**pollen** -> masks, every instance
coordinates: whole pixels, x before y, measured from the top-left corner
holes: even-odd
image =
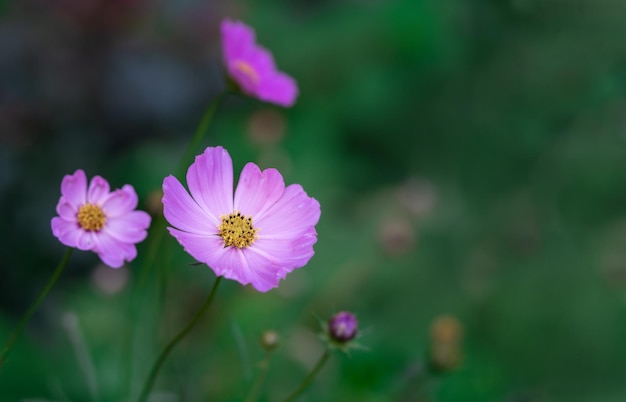
[[[224,241],[224,247],[233,246],[241,249],[252,245],[257,238],[258,229],[253,226],[252,217],[243,215],[239,212],[236,211],[230,214],[220,216],[221,223],[218,227],[218,233]]]
[[[78,225],[79,224],[81,228],[87,231],[100,231],[104,226],[106,222],[106,216],[103,211],[99,206],[92,204],[83,204],[80,208],[77,214]]]
[[[259,81],[259,76],[255,69],[248,63],[240,60],[234,63],[234,67],[245,75],[253,84],[257,84]]]

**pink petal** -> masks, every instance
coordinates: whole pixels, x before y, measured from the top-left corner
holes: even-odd
[[[228,251],[228,248],[224,248],[224,244],[222,238],[217,235],[217,230],[215,234],[198,234],[185,232],[172,228],[168,228],[168,230],[172,236],[176,238],[183,247],[185,251],[198,261],[207,264],[215,271],[218,276],[222,274],[215,269],[216,263],[220,261],[222,257],[221,256]]]
[[[207,215],[211,217],[212,221],[219,222],[220,215],[233,212],[233,176],[232,161],[227,151],[222,147],[208,147],[202,155],[197,156],[194,162],[187,171],[187,182],[191,195],[197,203]]]
[[[51,221],[51,226],[53,234],[63,244],[70,247],[76,247],[78,237],[82,231],[75,222],[69,222],[58,217],[54,217]]]
[[[62,195],[57,205],[56,210],[60,217],[67,221],[72,222],[77,222],[77,217],[76,217],[78,210],[75,205],[73,205],[67,201],[67,199]]]
[[[64,176],[61,186],[61,193],[69,203],[77,207],[85,203],[86,202],[87,184],[86,176],[83,170],[79,169],[72,175],[68,175]]]
[[[121,242],[106,234],[107,233],[100,232],[96,239],[97,245],[94,251],[96,251],[103,262],[110,267],[117,268],[121,267],[125,261],[132,261],[136,256],[136,247],[132,244]]]
[[[96,247],[97,242],[96,241],[96,232],[87,231],[80,229],[76,239],[76,248],[80,249],[85,251],[92,250]]]
[[[213,255],[213,261],[206,264],[219,276],[223,276],[228,279],[235,280],[243,285],[252,284],[256,289],[264,292],[276,286],[279,279],[273,271],[270,263],[269,263],[260,256],[248,253],[249,250],[240,249],[235,247],[226,247],[221,253]]]
[[[202,234],[217,234],[217,228],[220,222],[219,218],[214,215],[210,215],[195,202],[187,192],[179,181],[174,176],[167,176],[163,182],[163,210],[166,220],[173,226],[181,230],[188,232]]]
[[[318,201],[308,196],[304,191],[300,185],[295,184],[287,187],[284,192],[282,197],[262,217],[258,218],[255,227],[259,227],[259,237],[270,239],[287,239],[298,236],[313,227],[318,223],[320,216],[320,206]]]
[[[228,61],[246,54],[250,48],[255,46],[255,34],[252,29],[241,22],[227,20],[223,20],[221,24],[222,45],[225,59]]]
[[[91,181],[89,187],[87,199],[89,203],[98,205],[102,205],[106,199],[110,192],[110,188],[109,184],[106,180],[99,176],[94,176]]]
[[[291,107],[295,102],[298,95],[298,88],[295,80],[286,74],[278,72],[268,77],[264,77],[256,89],[258,94],[259,99],[286,107]]]
[[[252,163],[247,163],[243,169],[235,192],[234,209],[245,215],[251,215],[253,218],[253,224],[256,220],[261,219],[266,210],[274,204],[282,195],[285,187],[283,179],[280,173],[275,169],[267,169],[262,172],[256,164]]]
[[[314,228],[310,228],[310,232],[291,239],[268,239],[258,238],[250,248],[250,250],[262,256],[279,267],[283,277],[288,272],[306,265],[314,254],[313,245],[317,242],[317,237]]]
[[[234,248],[231,253],[227,254],[222,262],[226,265],[230,266],[230,270],[226,271],[223,275],[227,278],[235,280],[244,285],[250,284],[257,290],[261,292],[265,292],[275,287],[277,287],[280,279],[276,274],[280,268],[260,255],[253,252],[249,249],[240,249]]]
[[[105,213],[109,217],[117,217],[125,214],[130,211],[134,210],[137,206],[138,202],[138,196],[132,185],[124,185],[122,189],[118,189],[109,194],[103,200],[102,207]]]
[[[116,218],[108,219],[105,228],[102,230],[115,239],[125,243],[137,243],[143,241],[147,236],[147,229],[150,223],[151,219],[149,215],[142,211],[132,211],[126,215]]]
[[[270,51],[260,46],[254,47],[247,56],[247,61],[261,77],[266,77],[272,75],[276,72],[276,68],[274,59]]]
[[[217,276],[222,276],[239,282],[244,285],[252,283],[254,287],[261,291],[266,291],[271,288],[277,286],[278,280],[277,275],[267,268],[270,264],[260,256],[249,257],[244,251],[235,247],[228,247],[224,248],[222,239],[216,235],[200,235],[183,232],[172,228],[167,228],[170,232],[179,242],[188,253],[198,261],[206,264],[214,271]],[[278,271],[279,267],[274,268]]]

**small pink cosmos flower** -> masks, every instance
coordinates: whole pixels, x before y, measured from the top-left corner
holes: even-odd
[[[163,201],[165,218],[173,227],[167,228],[189,254],[197,260],[208,265],[217,275],[238,281],[243,285],[250,284],[259,291],[264,292],[278,286],[279,281],[288,273],[307,264],[314,253],[313,246],[317,240],[316,225],[320,216],[320,206],[317,200],[308,196],[300,185],[294,184],[286,187],[280,173],[275,169],[260,170],[254,163],[249,163],[244,167],[233,197],[233,172],[232,161],[227,151],[221,147],[208,147],[203,154],[198,156],[188,170],[186,178],[189,189],[189,193],[175,177],[167,176],[163,183]]]
[[[56,208],[58,215],[51,220],[51,225],[54,236],[64,245],[82,250],[90,250],[95,252],[105,264],[115,268],[121,267],[125,261],[131,262],[136,256],[137,252],[135,244],[142,241],[146,238],[151,219],[146,212],[135,210],[139,199],[132,185],[125,185],[111,193],[109,183],[100,176],[95,176],[87,187],[87,179],[84,171],[79,169],[72,175],[66,175],[63,179],[61,186],[61,196]]]
[[[225,64],[229,75],[239,86],[243,92],[250,96],[255,97],[263,101],[274,103],[288,108],[293,105],[298,94],[298,89],[296,83],[290,76],[277,70],[271,53],[256,43],[254,31],[246,25],[237,21],[223,20],[221,24],[222,44]]]

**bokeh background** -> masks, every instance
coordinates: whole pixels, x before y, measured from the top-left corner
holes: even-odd
[[[626,24],[626,2],[614,0],[392,0],[332,1],[2,0],[0,10],[0,341],[5,339],[42,288],[65,251],[49,230],[63,176],[79,168],[106,177],[115,188],[131,182],[139,192],[142,208],[158,214],[161,179],[173,173],[208,103],[224,88],[218,23],[227,16],[254,26],[259,42],[273,52],[279,67],[297,79],[301,94],[294,108],[284,109],[232,95],[221,105],[203,145],[223,145],[231,152],[237,172],[248,161],[280,169],[288,183],[299,183],[323,205],[316,254],[307,266],[290,274],[278,288],[264,295],[230,281],[224,281],[208,316],[174,352],[157,381],[153,401],[243,401],[265,355],[257,340],[265,330],[275,329],[282,341],[273,355],[261,401],[279,401],[295,388],[324,349],[317,337],[320,322],[341,309],[356,312],[363,332],[359,342],[368,349],[333,356],[301,401],[626,401]],[[75,252],[69,267],[39,310],[0,371],[0,401],[125,401],[135,398],[157,353],[197,310],[214,282],[213,272],[193,262],[168,235],[142,287],[138,278],[153,231],[132,264],[117,271],[100,265],[95,253]],[[445,374],[429,370],[442,342]]]

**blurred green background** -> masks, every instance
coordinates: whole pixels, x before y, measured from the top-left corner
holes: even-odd
[[[322,352],[318,320],[347,309],[358,315],[365,350],[333,357],[300,401],[626,401],[626,90],[626,2],[605,0],[446,0],[283,1],[7,0],[0,2],[0,258],[0,341],[5,339],[46,282],[65,251],[50,231],[62,177],[79,169],[106,177],[115,189],[128,182],[136,187],[144,209],[158,212],[162,178],[173,173],[206,106],[223,88],[218,22],[227,16],[254,26],[259,42],[272,51],[280,68],[297,79],[301,94],[294,108],[283,109],[248,99],[230,97],[220,108],[203,145],[224,145],[233,157],[236,173],[249,161],[281,170],[287,183],[299,183],[323,205],[315,256],[307,266],[290,274],[276,290],[262,294],[231,281],[223,282],[211,311],[174,352],[157,381],[153,401],[243,401],[265,356],[257,341],[264,330],[274,329],[281,335],[281,346],[273,355],[261,401],[279,401],[295,388]],[[94,253],[78,252],[0,370],[0,401],[123,401],[135,398],[157,353],[198,309],[215,280],[212,271],[193,262],[168,235],[145,287],[136,284],[153,231],[132,264],[119,270],[102,267]],[[427,370],[433,321],[442,316],[453,315],[463,325],[462,363],[449,373],[434,375]]]

